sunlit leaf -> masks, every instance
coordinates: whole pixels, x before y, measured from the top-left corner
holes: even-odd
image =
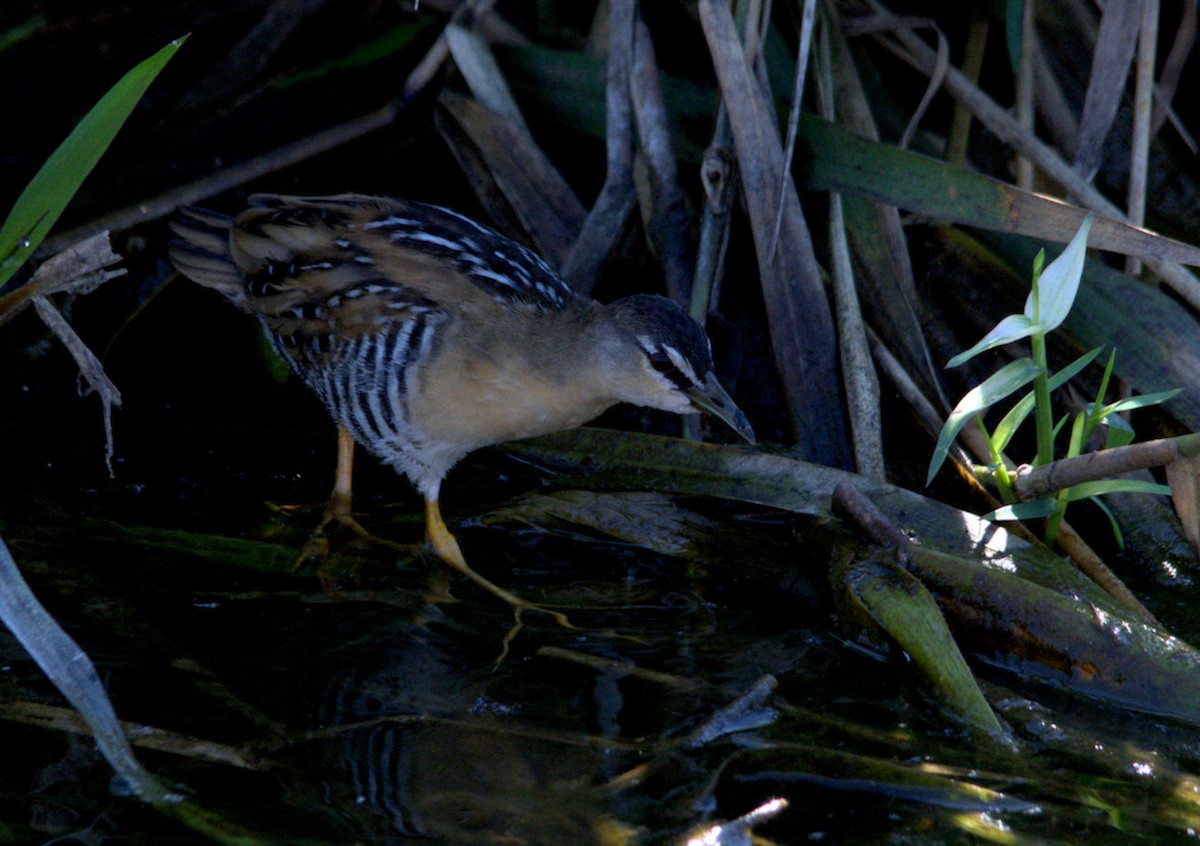
[[[1031,391],[1024,395],[1002,419],[997,425],[992,434],[991,441],[993,447],[996,452],[1004,452],[1019,427],[1033,410],[1035,402],[1035,394]]]
[[[1008,364],[966,394],[949,416],[939,436],[931,461],[926,484],[930,483],[947,456],[950,445],[964,425],[975,415],[1008,396],[1035,379],[1043,371],[1030,358],[1024,358]]]
[[[1057,502],[1055,497],[1044,497],[1035,500],[1004,506],[984,515],[984,519],[1001,521],[1035,519],[1047,517],[1054,513],[1057,508]]]
[[[1060,255],[1045,268],[1039,277],[1035,297],[1033,290],[1026,302],[1024,315],[1032,321],[1039,321],[1044,327],[1043,331],[1049,332],[1058,327],[1066,319],[1074,302],[1082,276],[1086,255],[1087,239],[1095,216],[1089,212],[1074,236]]]
[[[1003,319],[973,347],[955,356],[947,363],[947,367],[956,367],[987,350],[1022,339],[1040,331],[1046,331],[1045,327],[1023,315],[1009,315]]]
[[[1108,423],[1108,417],[1113,414],[1160,404],[1173,398],[1181,393],[1183,389],[1174,389],[1165,391],[1144,394],[1119,400],[1105,407],[1102,412],[1102,416]]]
[[[904,649],[931,683],[942,706],[959,722],[983,731],[998,739],[1004,737],[1004,730],[987,702],[951,633],[935,599],[916,577],[895,563],[869,560],[850,561],[835,572],[840,606],[856,617],[868,618],[877,624]]]

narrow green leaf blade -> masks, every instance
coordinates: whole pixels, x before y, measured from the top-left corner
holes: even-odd
[[[1115,492],[1170,496],[1171,490],[1169,486],[1133,479],[1108,479],[1082,483],[1068,488],[1064,491],[1067,501],[1073,501]]]
[[[1004,452],[1018,428],[1033,410],[1035,402],[1035,394],[1031,391],[1023,396],[1001,420],[992,433],[992,442],[996,452]]]
[[[1112,414],[1146,407],[1162,403],[1173,398],[1181,393],[1182,389],[1169,390],[1144,394],[1119,400],[1104,408],[1101,416],[1105,418]]]
[[[926,484],[930,483],[947,456],[950,445],[964,425],[975,415],[1029,383],[1041,373],[1041,369],[1030,358],[1024,358],[1008,364],[966,394],[949,416],[939,436],[931,461]]]
[[[1003,452],[1021,424],[1033,409],[1035,401],[1033,392],[1029,392],[1009,411],[996,427],[992,435],[992,440],[997,452]],[[1050,391],[1056,390],[1080,372],[1095,359],[1103,348],[1097,347],[1081,356],[1048,379]]]
[[[20,195],[0,230],[0,256],[6,259],[0,267],[0,287],[10,278],[43,240],[132,111],[148,86],[186,40],[185,36],[172,42],[132,69],[105,94],[52,154]]]

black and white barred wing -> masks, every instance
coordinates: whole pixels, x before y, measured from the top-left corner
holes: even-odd
[[[237,257],[239,264],[250,265],[256,261],[301,274],[324,270],[330,277],[321,281],[298,282],[294,287],[317,287],[329,294],[352,278],[386,280],[412,290],[419,296],[450,309],[475,303],[512,308],[530,307],[548,311],[562,309],[574,296],[569,287],[535,252],[462,215],[440,207],[404,201],[354,195],[319,198],[305,198],[257,195],[250,198],[254,207],[240,218],[235,248],[245,241],[249,260]],[[251,231],[265,238],[266,244],[252,243]],[[305,258],[299,265],[294,262],[297,256]]]

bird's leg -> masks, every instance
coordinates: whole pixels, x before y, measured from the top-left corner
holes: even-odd
[[[352,476],[354,452],[354,442],[349,430],[338,425],[337,434],[337,462],[335,470],[335,484],[323,517],[323,524],[336,520],[353,522],[351,509],[352,491]]]
[[[372,535],[354,519],[351,508],[352,498],[352,474],[355,442],[346,427],[338,426],[337,449],[337,461],[334,486],[324,511],[321,522],[313,532],[302,549],[294,565],[294,570],[313,559],[324,560],[329,554],[329,541],[327,528],[332,522],[344,525],[364,540],[390,545],[395,545]],[[319,572],[324,583],[325,577]]]
[[[535,611],[549,614],[561,627],[575,628],[564,614],[527,601],[490,581],[475,571],[466,561],[456,539],[446,526],[441,514],[436,489],[425,494],[427,542],[436,554],[450,567],[473,581],[485,590],[507,603],[513,610],[517,623],[505,638],[504,647],[506,653],[508,645],[521,627],[521,614],[525,611]]]

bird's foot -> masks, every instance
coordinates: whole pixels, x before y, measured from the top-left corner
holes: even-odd
[[[379,547],[412,555],[417,551],[415,545],[403,544],[375,535],[361,525],[350,511],[348,499],[343,499],[334,495],[326,505],[320,521],[310,534],[293,563],[292,571],[297,573],[301,568],[315,567],[318,580],[326,593],[338,593],[343,587],[339,578],[337,555],[330,554],[335,548],[339,552],[356,547]],[[302,510],[297,507],[276,507],[276,510],[286,513]],[[354,578],[355,584],[360,580],[356,565]]]
[[[505,602],[513,610],[514,622],[503,639],[501,652],[497,660],[498,664],[507,656],[510,646],[524,625],[522,615],[528,611],[549,615],[559,626],[570,629],[576,629],[565,613],[531,602],[494,583],[476,571],[467,563],[455,538],[446,527],[439,514],[434,514],[427,521],[427,542],[436,554],[451,568],[472,581],[489,593]],[[426,597],[432,602],[444,601],[450,595],[446,588],[444,594]]]

